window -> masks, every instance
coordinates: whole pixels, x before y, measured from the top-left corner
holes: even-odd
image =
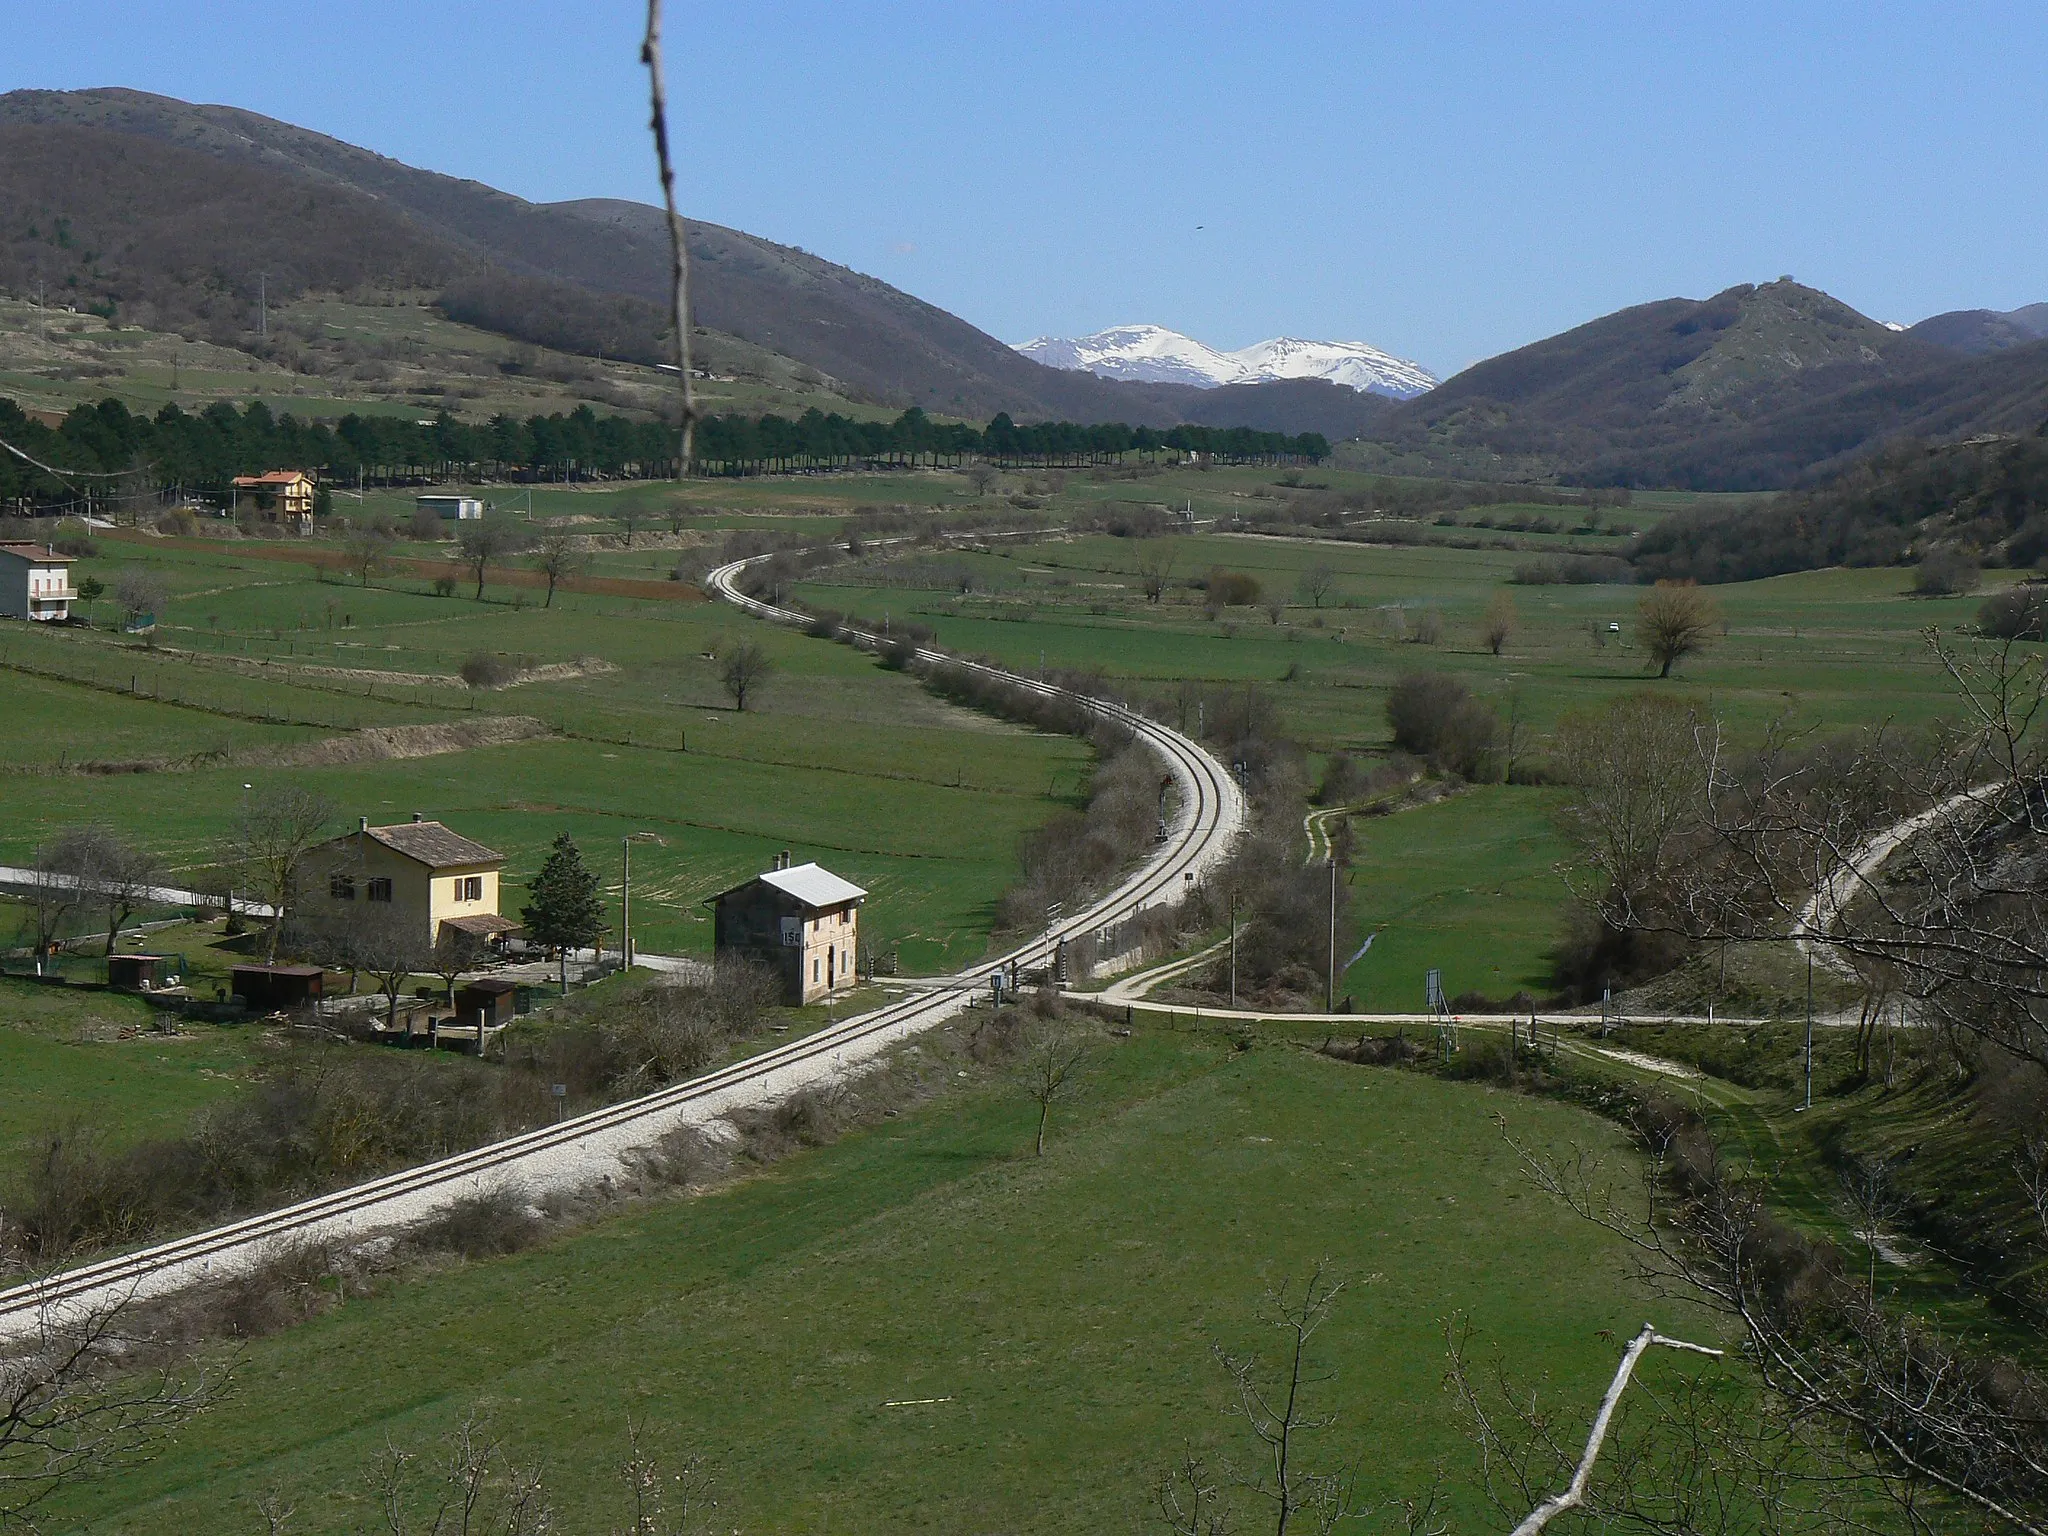
[[[821,963],[819,959],[814,956],[813,961],[813,974],[812,979],[814,983],[821,979]]]
[[[330,875],[329,888],[330,898],[340,900],[355,900],[356,894],[354,877],[346,874],[336,873]]]
[[[379,877],[370,879],[367,886],[367,899],[372,902],[391,902],[393,898],[392,883],[390,878]]]
[[[482,901],[483,897],[483,880],[481,876],[455,878],[455,899],[460,902]]]

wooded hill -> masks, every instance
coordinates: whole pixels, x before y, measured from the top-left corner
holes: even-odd
[[[161,329],[190,328],[230,346],[254,334],[259,272],[279,299],[310,291],[429,290],[451,317],[543,346],[617,358],[658,361],[666,325],[667,236],[658,209],[609,199],[538,205],[482,185],[429,172],[257,114],[125,90],[0,94],[0,286],[31,293],[38,276],[61,300]],[[980,419],[1003,410],[1022,420],[1120,421],[1161,427],[1182,422],[1346,434],[1369,410],[1338,386],[1217,391],[1129,384],[1043,367],[958,318],[875,279],[801,251],[714,224],[690,223],[694,313],[715,369],[723,334],[792,358],[858,399]]]
[[[1703,301],[1673,299],[1632,307],[1469,368],[1424,396],[1394,407],[1367,435],[1388,465],[1600,485],[1738,490],[1775,489],[1818,480],[1898,437],[1940,439],[1990,432],[2031,432],[2048,418],[2048,342],[2035,341],[1971,354],[1922,335],[1891,330],[1818,291],[1782,278],[1766,285],[1734,287]]]
[[[1733,512],[1687,512],[1674,515],[1642,536],[1632,557],[1644,579],[1689,578],[1704,582],[1740,581],[1826,566],[1896,564],[1945,551],[1972,563],[2033,567],[2048,557],[2048,435],[1978,441],[1946,445],[1901,444],[1853,467],[1823,488],[1786,494]]]

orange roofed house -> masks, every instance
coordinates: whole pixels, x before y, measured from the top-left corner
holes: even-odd
[[[448,928],[488,942],[521,926],[499,914],[499,881],[503,855],[436,822],[415,816],[410,822],[375,827],[362,817],[356,831],[331,840],[313,851],[310,867],[314,878],[302,906],[303,914],[316,925],[346,921],[353,913],[380,906],[399,915],[428,946],[437,943]]]
[[[316,486],[312,477],[298,470],[274,470],[257,476],[237,476],[231,482],[234,510],[238,511],[241,500],[246,496],[255,502],[260,516],[298,534],[311,533]]]

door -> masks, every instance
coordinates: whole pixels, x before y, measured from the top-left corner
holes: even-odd
[[[831,990],[835,984],[836,947],[827,950],[826,982],[827,990]]]

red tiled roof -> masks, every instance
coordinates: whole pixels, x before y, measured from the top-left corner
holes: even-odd
[[[49,552],[44,545],[18,542],[0,543],[0,550],[33,562],[47,564],[60,564],[73,563],[75,557]]]

